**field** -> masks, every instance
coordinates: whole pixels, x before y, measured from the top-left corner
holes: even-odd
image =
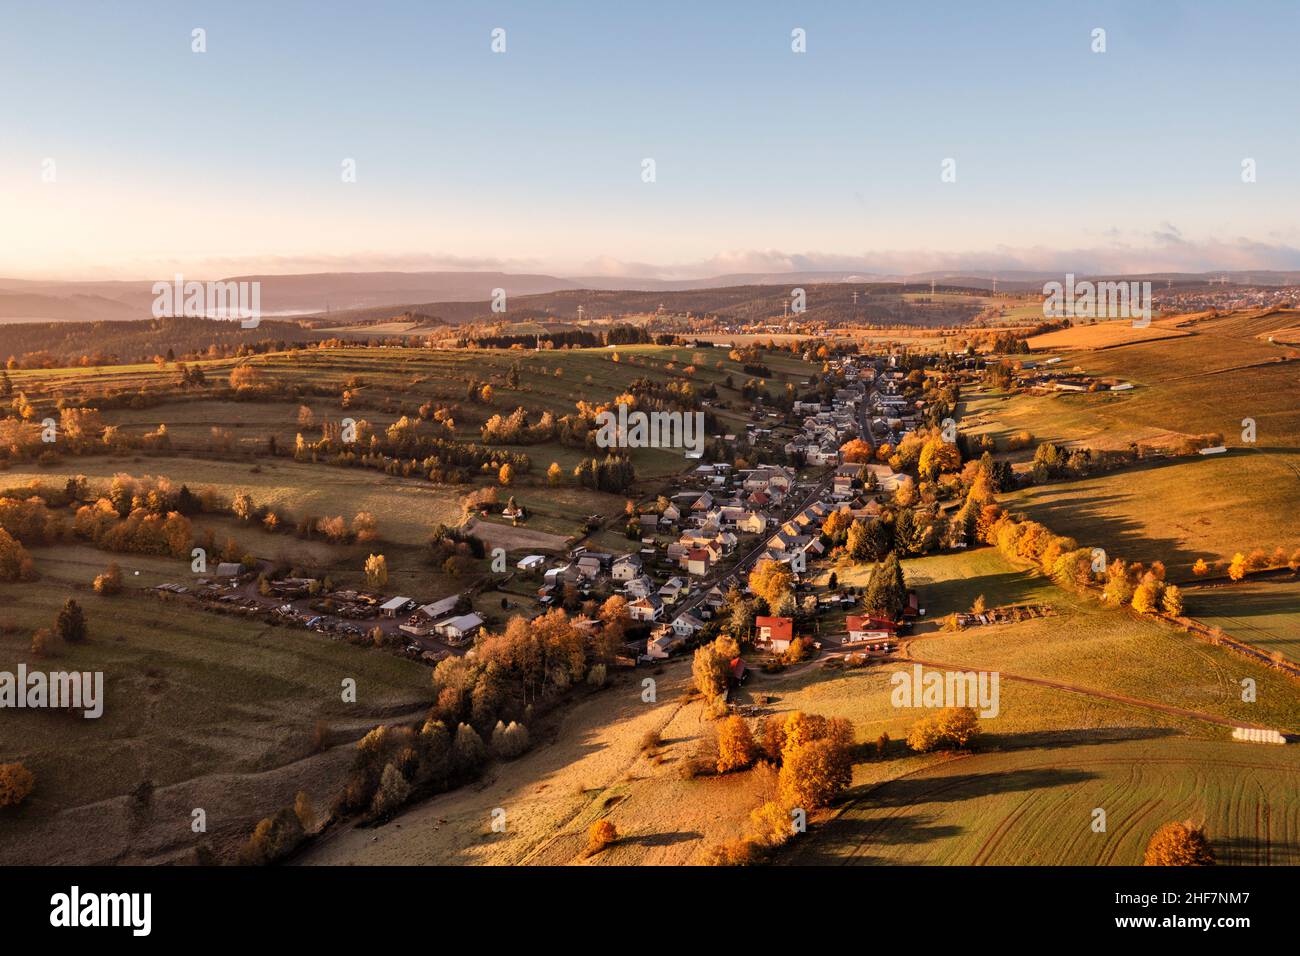
[[[1205,826],[1221,865],[1295,865],[1300,862],[1300,791],[1291,785],[1300,764],[1292,748],[1176,739],[1150,739],[1101,743],[1076,743],[977,755],[950,760],[874,788],[861,788],[835,819],[796,845],[789,862],[802,864],[1041,865],[1139,865],[1150,834],[1162,823],[1189,818]],[[1096,808],[1104,809],[1106,832],[1094,832],[1092,825]]]
[[[25,806],[0,816],[0,863],[190,862],[203,837],[190,831],[192,809],[207,811],[206,842],[219,848],[244,838],[258,818],[292,801],[297,790],[306,789],[319,807],[327,802],[350,758],[350,743],[381,718],[416,712],[428,701],[429,669],[378,650],[362,650],[313,633],[269,627],[240,618],[206,614],[131,591],[112,598],[76,591],[89,621],[90,640],[65,647],[49,661],[33,661],[29,649],[31,630],[51,624],[70,587],[81,574],[66,564],[35,584],[0,584],[0,622],[15,628],[0,635],[0,670],[13,671],[20,660],[38,669],[104,672],[104,716],[93,721],[55,711],[15,711],[0,722],[0,751],[6,759],[21,760],[37,775],[37,790]],[[317,720],[329,727],[326,751],[313,754],[312,735]],[[339,688],[346,676],[357,680],[358,704],[343,704]]]
[[[1288,554],[1300,544],[1294,517],[1300,504],[1300,485],[1292,469],[1300,467],[1300,448],[1269,453],[1252,451],[1150,464],[1075,481],[1034,486],[1005,497],[1004,505],[1014,511],[1021,511],[1060,534],[1076,538],[1082,546],[1105,548],[1107,554],[1131,561],[1164,561],[1173,579],[1189,578],[1192,564],[1200,557],[1209,562],[1258,548],[1283,548]]]
[[[1219,582],[1186,588],[1187,614],[1208,625],[1221,628],[1235,637],[1268,652],[1280,652],[1293,661],[1300,661],[1300,629],[1297,625],[1297,612],[1300,607],[1300,581],[1289,575],[1278,576],[1266,575],[1230,584]]]

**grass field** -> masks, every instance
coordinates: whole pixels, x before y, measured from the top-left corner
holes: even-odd
[[[1041,865],[1140,865],[1147,841],[1160,824],[1189,818],[1205,826],[1221,865],[1294,865],[1300,862],[1300,792],[1291,784],[1300,768],[1300,756],[1290,747],[1155,738],[1120,742],[1076,743],[990,753],[946,761],[875,788],[861,787],[841,814],[796,844],[789,862],[804,864]],[[1106,832],[1093,832],[1095,809],[1105,810]]]
[[[1229,584],[1220,582],[1185,588],[1188,615],[1208,625],[1221,628],[1236,638],[1269,652],[1279,651],[1293,661],[1300,662],[1300,580],[1291,576],[1267,576]]]
[[[1210,561],[1257,548],[1284,548],[1288,554],[1300,544],[1300,537],[1294,517],[1300,507],[1300,484],[1293,470],[1300,467],[1300,448],[1269,452],[1237,451],[1229,454],[1156,463],[1075,481],[1035,486],[1004,497],[1005,508],[1021,511],[1060,534],[1076,538],[1082,546],[1100,547],[1129,561],[1164,561],[1173,579],[1189,578],[1191,565],[1200,557]]]
[[[188,828],[193,807],[206,809],[211,841],[241,840],[260,816],[292,801],[296,789],[306,789],[320,805],[329,798],[349,757],[345,744],[384,716],[418,710],[430,698],[428,668],[377,650],[361,649],[308,632],[269,627],[243,619],[197,612],[184,606],[130,593],[107,599],[86,591],[75,592],[88,617],[90,640],[63,648],[57,657],[34,662],[29,648],[32,629],[50,625],[70,589],[55,575],[34,584],[0,585],[0,621],[17,629],[0,635],[0,670],[13,671],[20,660],[33,669],[104,672],[104,716],[92,721],[53,711],[13,711],[0,724],[0,756],[24,762],[37,776],[37,789],[27,804],[0,817],[0,863],[188,860],[200,838]],[[312,756],[311,737],[317,720],[325,721],[339,750]],[[349,676],[357,681],[358,703],[342,703],[340,682]],[[145,797],[130,796],[144,783]]]

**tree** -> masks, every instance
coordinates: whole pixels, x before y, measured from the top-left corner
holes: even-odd
[[[753,593],[764,600],[774,614],[792,592],[794,575],[785,563],[765,558],[758,562],[749,575],[748,584]]]
[[[1132,608],[1139,613],[1144,614],[1155,613],[1160,606],[1162,587],[1159,581],[1152,579],[1142,581],[1134,591],[1131,603]]]
[[[915,724],[907,736],[907,745],[916,752],[924,753],[939,749],[965,749],[979,733],[978,719],[973,709],[968,707],[952,707],[924,717]]]
[[[498,480],[502,486],[510,486],[514,478],[514,468],[510,463],[505,463],[500,466],[498,473]]]
[[[20,762],[0,764],[0,808],[19,805],[31,794],[35,786],[35,776]]]
[[[719,731],[718,756],[716,768],[718,773],[724,773],[749,767],[757,757],[757,748],[747,722],[739,715],[732,715],[723,722]]]
[[[285,806],[272,817],[265,818],[258,823],[248,841],[239,854],[239,862],[245,865],[267,865],[285,856],[300,844],[304,836],[302,825],[293,809]]]
[[[547,480],[550,485],[556,486],[562,483],[563,479],[563,470],[557,462],[552,462],[547,471]]]
[[[1165,588],[1162,600],[1162,608],[1165,614],[1174,617],[1181,617],[1184,612],[1184,601],[1181,590],[1175,585],[1171,584]]]
[[[388,572],[385,555],[381,554],[370,554],[365,562],[364,569],[368,585],[372,588],[378,589],[384,587],[388,580]]]
[[[78,603],[72,598],[68,598],[57,616],[55,624],[55,632],[60,639],[68,643],[78,643],[85,640],[87,636],[87,626],[84,612]]]
[[[754,839],[768,847],[779,847],[788,841],[793,834],[792,820],[789,809],[776,801],[768,801],[751,812],[750,819]]]
[[[851,783],[851,766],[845,745],[840,741],[824,738],[784,748],[778,781],[782,800],[787,806],[809,810],[826,806]]]
[[[874,569],[863,600],[864,607],[871,613],[896,620],[907,603],[907,589],[900,563],[896,552],[890,552],[883,561]]]
[[[1237,552],[1233,557],[1228,570],[1229,578],[1233,581],[1240,581],[1246,576],[1249,566],[1247,557],[1242,552]]]
[[[1210,568],[1204,558],[1198,558],[1194,564],[1192,569],[1194,576],[1201,577],[1209,573]]]
[[[394,763],[388,762],[382,772],[378,788],[373,799],[372,808],[377,816],[386,816],[401,807],[409,797],[411,792],[410,783]]]
[[[525,726],[513,721],[507,725],[499,719],[492,733],[492,749],[500,757],[507,759],[512,759],[527,751],[529,744],[529,735]]]
[[[1189,821],[1166,823],[1154,833],[1147,847],[1144,858],[1144,866],[1215,866],[1216,858],[1203,829]]]
[[[93,582],[93,588],[96,593],[104,595],[113,595],[119,593],[122,588],[121,570],[118,564],[110,563],[102,574],[96,576]]]
[[[722,697],[726,693],[729,669],[729,661],[719,654],[713,644],[696,648],[692,665],[692,672],[694,683],[698,691],[709,701]]]

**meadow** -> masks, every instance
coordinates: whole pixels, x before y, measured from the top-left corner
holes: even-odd
[[[104,716],[91,720],[55,711],[14,711],[0,723],[0,751],[7,760],[21,760],[37,777],[37,788],[27,804],[0,816],[0,863],[192,862],[199,843],[225,849],[243,839],[260,816],[292,802],[298,789],[306,789],[319,807],[327,804],[350,757],[350,743],[383,717],[419,713],[431,695],[428,668],[380,650],[362,649],[313,633],[203,612],[134,590],[136,579],[129,575],[130,589],[115,597],[97,596],[82,583],[95,567],[64,564],[34,584],[0,584],[0,670],[13,671],[21,660],[34,669],[104,672]],[[49,626],[70,593],[84,606],[90,637],[85,643],[62,646],[54,657],[34,660],[29,650],[32,630]],[[206,837],[190,830],[192,809],[205,809],[208,825]],[[347,677],[357,681],[357,704],[343,703],[340,683]],[[325,749],[317,754],[313,737],[318,720],[326,727]],[[150,577],[166,577],[166,568],[153,564]]]

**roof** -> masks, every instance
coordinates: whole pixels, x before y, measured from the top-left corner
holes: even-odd
[[[897,631],[897,626],[893,621],[872,616],[861,616],[851,615],[846,618],[846,627],[848,631],[869,630],[882,630]]]
[[[793,622],[791,617],[767,617],[761,616],[755,618],[755,627],[760,628],[769,628],[769,639],[788,641],[792,639],[793,629]]]
[[[480,626],[484,623],[482,618],[476,613],[467,614],[447,619],[435,625],[438,628],[453,628],[462,632],[470,630]]]
[[[688,560],[710,560],[712,556],[710,552],[707,548],[694,548],[689,551],[688,556]]]
[[[381,610],[397,610],[405,606],[412,601],[410,598],[398,596],[393,598],[381,605]]]

